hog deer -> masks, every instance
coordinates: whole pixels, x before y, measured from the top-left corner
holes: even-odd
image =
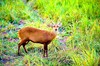
[[[20,42],[18,45],[18,55],[20,55],[20,49],[21,45],[22,45],[26,53],[27,53],[27,51],[25,47],[26,44],[30,41],[32,41],[34,43],[39,43],[44,45],[44,50],[43,57],[48,57],[48,44],[56,37],[56,33],[58,29],[61,25],[61,23],[56,24],[58,25],[49,24],[48,26],[54,28],[53,30],[55,31],[51,32],[45,30],[41,30],[36,28],[30,27],[26,27],[19,30],[18,34],[21,41]]]

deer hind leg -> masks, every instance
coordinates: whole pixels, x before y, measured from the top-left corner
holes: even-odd
[[[26,42],[26,40],[21,40],[21,41],[18,45],[18,55],[20,55],[20,49],[21,45],[25,44]]]
[[[27,53],[27,51],[25,45],[30,41],[27,41],[27,42],[23,44],[23,47],[26,53]]]

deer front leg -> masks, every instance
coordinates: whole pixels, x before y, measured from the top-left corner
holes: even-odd
[[[45,43],[44,48],[44,52],[43,57],[48,57],[48,47]]]

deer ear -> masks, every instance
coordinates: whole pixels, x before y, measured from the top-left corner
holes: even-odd
[[[54,23],[52,22],[46,26],[51,27],[55,26],[54,25]]]
[[[53,27],[53,23],[51,23],[46,26],[50,27]]]
[[[60,28],[62,25],[62,24],[63,23],[59,22],[57,23]]]
[[[46,26],[51,27],[51,25],[49,24]]]

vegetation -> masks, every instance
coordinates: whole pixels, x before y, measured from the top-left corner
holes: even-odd
[[[0,0],[0,66],[24,66],[67,66],[99,66],[100,64],[100,1],[98,0],[62,0],[64,1],[60,0]],[[17,54],[18,48],[17,48],[19,41],[18,36],[17,34],[19,29],[26,26],[31,26],[36,28],[48,30],[48,29],[52,30],[52,29],[47,27],[47,23],[48,24],[52,22],[57,23],[57,22],[61,22],[64,29],[64,30],[61,28],[64,32],[65,33],[62,33],[58,36],[66,36],[68,37],[65,43],[66,43],[66,50],[62,50],[61,45],[62,47],[63,42],[61,43],[58,39],[54,39],[54,40],[49,46],[49,57],[47,58],[43,58],[42,55],[43,54],[42,49],[43,51],[42,45],[38,44],[34,44],[31,42],[29,42],[28,46],[27,44],[28,54],[25,53],[23,49],[24,48],[21,48],[21,52],[25,55],[23,56],[18,56]]]

